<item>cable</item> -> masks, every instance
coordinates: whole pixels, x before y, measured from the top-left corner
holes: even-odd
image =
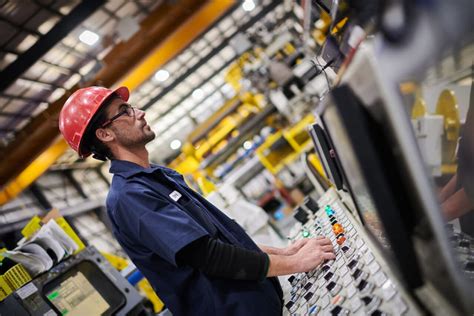
[[[318,66],[321,68],[320,72],[316,75],[318,75],[322,72],[324,73],[326,80],[328,88],[328,92],[331,88],[331,85],[329,79],[325,70],[327,68],[333,63],[333,59],[329,62],[323,67],[319,62],[317,59],[317,57],[314,58],[311,58],[310,60],[313,64],[316,69],[319,70]],[[318,65],[316,65],[317,62]]]

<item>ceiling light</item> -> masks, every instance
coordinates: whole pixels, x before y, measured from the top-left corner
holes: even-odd
[[[176,150],[180,148],[181,146],[181,141],[177,139],[173,140],[170,144],[170,148],[173,150]]]
[[[94,45],[99,39],[99,35],[93,32],[86,30],[82,32],[79,37],[80,41],[90,46]]]
[[[193,97],[197,99],[199,99],[203,98],[204,94],[204,91],[203,90],[198,88],[199,89],[194,90],[192,94]]]
[[[166,81],[169,77],[170,76],[168,71],[162,69],[155,73],[154,78],[155,79],[160,82],[162,82]]]
[[[252,142],[248,141],[245,141],[243,144],[243,148],[246,150],[248,150],[252,148]]]
[[[248,12],[253,10],[255,7],[255,2],[254,4],[253,0],[245,0],[243,4],[242,5],[243,9]]]

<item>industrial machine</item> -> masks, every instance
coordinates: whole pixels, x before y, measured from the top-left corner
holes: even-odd
[[[474,292],[474,257],[473,238],[462,231],[455,225],[445,223],[429,170],[419,149],[409,116],[394,85],[383,75],[370,43],[359,48],[341,79],[340,83],[317,109],[318,119],[311,129],[311,134],[327,175],[334,186],[315,202],[308,201],[296,210],[295,218],[301,222],[292,229],[291,239],[296,239],[319,235],[327,236],[333,243],[337,260],[326,262],[315,271],[291,276],[289,280],[293,287],[286,301],[287,312],[294,315],[471,315],[474,311],[472,296]]]
[[[136,290],[94,247],[90,246],[56,265],[50,270],[40,275],[0,302],[1,315],[49,315],[144,315],[143,298]]]

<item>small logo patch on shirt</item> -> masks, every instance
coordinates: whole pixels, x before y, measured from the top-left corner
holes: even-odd
[[[176,191],[174,191],[168,196],[176,202],[177,201],[181,198],[182,195],[178,192]]]

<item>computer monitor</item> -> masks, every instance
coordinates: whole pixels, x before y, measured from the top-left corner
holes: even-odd
[[[354,201],[369,234],[383,252],[390,257],[393,264],[392,268],[398,271],[409,290],[423,296],[423,301],[429,301],[429,306],[441,306],[440,300],[461,313],[470,313],[474,310],[472,296],[474,292],[472,281],[464,275],[456,258],[456,254],[451,248],[434,189],[416,142],[409,117],[404,107],[396,85],[389,82],[373,53],[372,49],[368,46],[360,48],[346,72],[339,87],[333,90],[319,110],[325,129],[328,133],[341,161]]]
[[[314,144],[315,150],[321,162],[327,177],[332,184],[339,190],[343,188],[343,177],[342,172],[338,164],[336,154],[334,150],[331,145],[326,133],[322,127],[317,123],[310,125],[309,132],[311,137]]]
[[[47,302],[49,302],[59,314],[71,316],[96,315],[112,315],[126,303],[126,298],[96,264],[88,260],[84,260],[73,266],[64,273],[44,285],[43,292]]]

